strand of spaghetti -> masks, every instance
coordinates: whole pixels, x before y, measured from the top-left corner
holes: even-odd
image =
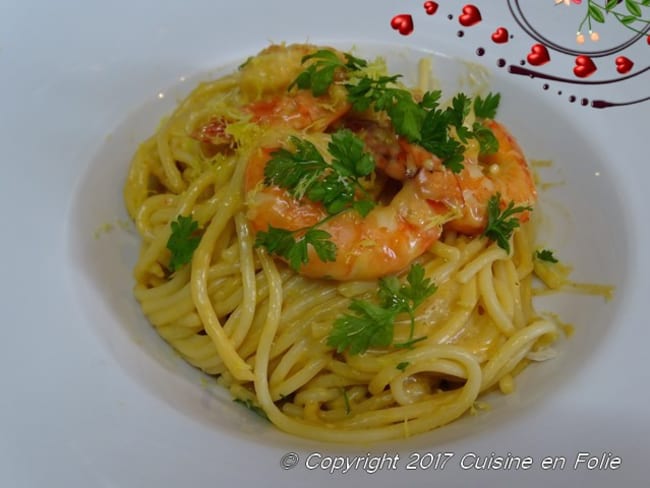
[[[372,379],[373,375],[372,373],[363,372],[353,368],[347,363],[334,359],[332,359],[328,364],[328,369],[338,377],[347,378],[355,382],[366,384]]]
[[[254,385],[261,406],[271,421],[277,425],[281,424],[284,417],[273,401],[270,391],[270,386],[268,381],[270,353],[272,344],[280,322],[283,297],[282,283],[275,263],[269,258],[264,250],[257,248],[257,256],[260,261],[264,275],[269,285],[270,292],[268,300],[269,304],[263,329],[259,340],[254,362]]]
[[[147,288],[141,283],[137,282],[134,288],[134,294],[137,300],[141,302],[147,302],[155,300],[161,300],[161,303],[152,309],[157,309],[163,306],[166,299],[182,289],[189,281],[190,272],[189,267],[184,267],[176,272],[167,282],[157,287]]]
[[[328,373],[320,374],[309,383],[310,388],[338,388],[358,384],[358,381],[346,377],[342,377],[337,375],[330,372]]]
[[[496,260],[505,259],[509,256],[503,249],[495,245],[492,245],[486,249],[483,253],[479,254],[476,258],[462,268],[455,277],[461,283],[465,283],[481,270],[488,266]]]
[[[295,368],[298,362],[304,358],[307,352],[307,338],[304,338],[294,343],[282,356],[270,375],[269,378],[269,384],[271,388],[274,388],[288,376],[291,370]]]
[[[439,358],[443,357],[441,351],[450,352],[457,352],[461,349],[456,346],[436,345],[432,345],[425,347],[419,347],[407,353],[395,354],[397,362],[384,362],[374,377],[368,384],[368,389],[370,393],[376,395],[383,391],[392,380],[404,373],[397,369],[396,365],[400,363],[404,363],[408,364],[406,371],[411,369],[415,371],[415,365],[425,363],[431,364],[434,361],[443,361]],[[461,374],[458,369],[455,369],[446,362],[436,364],[445,366],[447,372],[453,372],[453,374]]]
[[[460,259],[444,261],[439,265],[434,267],[440,260],[433,261],[430,265],[426,266],[427,274],[434,283],[446,282],[457,270],[461,265]]]
[[[276,401],[288,396],[307,384],[313,378],[325,368],[329,359],[326,355],[322,353],[310,358],[292,375],[286,378],[275,387],[271,387],[271,397]]]
[[[369,398],[366,398],[368,392],[363,391],[363,397],[351,405],[350,414],[358,415],[365,412],[377,411],[394,405],[394,399],[391,392],[387,391],[378,396],[373,396]],[[344,416],[338,415],[331,416],[329,411],[322,411],[321,416],[326,423],[336,422],[335,426],[340,426],[341,424],[349,415],[347,412]],[[402,436],[403,433],[401,427],[395,430],[397,436]]]
[[[440,240],[437,240],[433,245],[430,250],[431,253],[438,256],[443,258],[448,261],[460,261],[462,253],[458,248],[447,244]]]
[[[170,146],[171,133],[175,122],[182,122],[193,109],[201,100],[206,98],[216,91],[224,90],[233,86],[236,82],[235,78],[231,76],[216,81],[212,83],[199,85],[174,112],[160,127],[155,139],[160,163],[163,169],[166,181],[165,182],[171,190],[176,193],[180,193],[184,191],[186,187]]]
[[[170,189],[176,193],[181,193],[185,190],[186,186],[183,180],[175,159],[172,154],[169,141],[171,125],[174,117],[174,116],[163,123],[156,136],[156,143],[161,165],[164,171],[165,179],[165,183]]]
[[[531,346],[543,335],[557,333],[557,326],[553,323],[547,320],[537,320],[528,326],[519,330],[513,335],[502,345],[494,356],[488,361],[483,370],[483,383],[480,389],[483,391],[491,387],[498,381],[500,377],[509,372],[522,360],[529,351]]]
[[[151,137],[140,145],[137,150],[132,159],[123,192],[125,203],[129,216],[134,219],[142,202],[146,200],[148,196],[151,171],[149,153],[154,142],[154,137]]]
[[[519,277],[515,266],[511,260],[506,260],[504,263],[506,274],[506,279],[509,284],[511,294],[513,298],[513,325],[518,329],[522,328],[525,324],[525,316],[522,303],[523,303],[521,281]]]
[[[196,361],[201,361],[211,357],[216,357],[214,352],[215,348],[213,343],[209,336],[196,334],[196,335],[184,339],[180,339],[174,342],[174,346],[178,348],[184,356]]]
[[[515,251],[515,262],[518,263],[517,270],[520,280],[532,273],[534,269],[534,263],[532,258],[533,252],[530,242],[533,240],[529,235],[528,226],[524,226],[519,232],[515,232],[513,239],[513,248]]]
[[[493,285],[497,299],[503,310],[512,322],[514,314],[515,301],[506,271],[505,266],[506,260],[499,260],[494,262],[492,267],[493,275]]]
[[[162,193],[160,194],[154,195],[144,200],[137,210],[134,218],[137,230],[145,242],[153,240],[155,237],[154,226],[152,225],[151,216],[162,208],[169,208],[173,212],[175,209],[176,196],[168,193]]]
[[[457,236],[449,241],[445,238],[445,242],[449,242],[458,247],[461,251],[461,266],[465,265],[488,247],[489,241],[486,239],[481,237],[475,238],[470,238],[463,236]]]
[[[135,267],[134,272],[136,281],[141,281],[149,268],[154,264],[161,254],[165,251],[167,242],[171,234],[171,230],[170,226],[165,226],[158,236],[151,242],[149,246],[140,257]],[[197,179],[192,184],[184,194],[179,204],[177,215],[190,215],[196,200],[201,194],[214,180],[214,172],[206,172]]]
[[[483,315],[478,315],[474,324],[469,327],[465,336],[458,341],[458,345],[463,345],[474,355],[481,364],[483,364],[492,357],[501,345],[507,340],[507,336],[504,335],[488,314],[484,313]],[[471,334],[472,329],[476,334]]]
[[[243,213],[240,212],[235,215],[235,221],[237,234],[237,238],[239,245],[239,260],[241,269],[243,296],[240,304],[228,320],[224,327],[225,332],[230,335],[230,341],[236,349],[241,345],[249,331],[254,318],[255,312],[257,290],[256,289],[255,268],[253,254],[253,243],[248,224]]]
[[[431,67],[432,63],[430,58],[422,58],[418,64],[418,80],[417,87],[421,92],[425,92],[430,89]]]
[[[428,338],[424,344],[440,344],[450,342],[465,326],[478,303],[479,297],[477,291],[476,276],[464,284],[461,290],[460,296],[450,314],[448,319],[429,334]]]
[[[493,282],[494,278],[490,264],[479,271],[478,276],[478,286],[482,301],[488,313],[505,336],[510,337],[515,331],[514,326],[501,305],[497,298]]]
[[[445,359],[433,359],[435,360],[424,361],[409,365],[403,372],[393,375],[388,384],[393,395],[398,404],[403,405],[411,404],[414,402],[411,393],[405,389],[407,384],[412,387],[412,380],[414,376],[419,373],[433,373],[436,375],[443,375],[446,377],[452,377],[460,379],[465,379],[466,371],[456,363]]]
[[[198,325],[191,327],[187,327],[174,323],[158,327],[157,328],[158,333],[168,342],[173,343],[177,340],[186,339],[193,336],[200,331],[203,327],[199,320]]]
[[[340,388],[314,388],[310,389],[304,390],[294,396],[294,403],[297,405],[304,405],[308,403],[326,403],[336,399],[341,396],[342,392]]]
[[[255,377],[250,370],[251,368],[238,354],[234,346],[226,334],[221,325],[210,300],[207,287],[207,277],[214,244],[220,233],[241,205],[239,187],[242,181],[244,164],[239,164],[231,182],[231,190],[222,203],[220,212],[215,215],[205,231],[197,248],[194,253],[191,264],[192,276],[191,280],[193,301],[204,324],[206,332],[214,342],[219,355],[234,377],[243,381],[252,381]]]
[[[196,312],[192,312],[184,316],[176,321],[174,321],[171,325],[178,327],[184,327],[191,328],[199,326],[203,326],[202,325],[200,318]]]
[[[183,288],[170,295],[155,299],[151,299],[143,302],[142,306],[143,310],[150,318],[155,323],[164,323],[176,319],[193,311],[194,309],[194,304],[192,300],[191,291],[189,284],[189,272],[183,274],[187,276],[187,280]]]

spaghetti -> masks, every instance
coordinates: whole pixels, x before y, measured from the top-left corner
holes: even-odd
[[[463,148],[464,169],[454,172],[421,141],[394,133],[389,108],[351,106],[351,89],[387,76],[380,62],[367,64],[328,48],[333,67],[328,87],[308,87],[307,77],[319,69],[316,46],[271,46],[230,75],[199,85],[136,151],[124,190],[125,203],[142,239],[141,253],[134,270],[136,299],[159,334],[191,364],[218,379],[236,399],[260,408],[279,429],[303,437],[336,442],[373,442],[421,433],[451,422],[469,411],[481,395],[495,389],[513,391],[513,377],[558,336],[558,325],[537,315],[532,306],[534,267],[533,226],[525,221],[536,196],[522,155],[510,172],[507,160],[521,151],[503,127],[492,120],[461,122],[476,132],[487,128],[500,145],[497,153],[482,157],[477,140],[466,138]],[[351,205],[329,215],[323,203],[278,186],[262,175],[270,158],[297,153],[297,145],[309,143],[330,166],[334,157],[326,151],[339,129],[357,138],[376,164],[351,195],[352,206],[362,197],[371,200],[372,210],[357,213]],[[438,290],[423,298],[411,315],[395,308],[389,343],[356,353],[332,343],[333,329],[355,300],[375,304],[378,286],[388,273],[404,283],[409,266],[418,265]],[[297,262],[260,244],[260,234],[281,223],[298,241],[307,225],[325,232],[339,252],[334,259],[322,259],[313,246]],[[489,212],[486,195],[498,193],[523,205],[506,247],[484,234]],[[188,263],[172,265],[171,237],[190,218]],[[372,241],[362,232],[349,246],[338,230],[352,226],[370,226],[372,221]],[[421,110],[444,112],[433,102],[427,107],[425,87],[410,91]],[[414,244],[399,255],[392,240],[391,226],[396,226],[395,239],[409,233]],[[427,202],[419,215],[400,200]],[[461,126],[449,129],[450,138],[462,141]],[[403,91],[395,77],[384,86]],[[390,270],[387,255],[396,261],[395,270]],[[373,255],[384,245],[382,259]],[[466,118],[478,117],[473,109]]]

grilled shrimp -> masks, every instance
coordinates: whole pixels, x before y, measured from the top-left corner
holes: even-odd
[[[500,146],[496,153],[488,155],[478,155],[478,141],[470,140],[466,150],[463,170],[456,174],[441,166],[440,159],[419,146],[409,143],[383,124],[372,121],[356,121],[351,123],[374,156],[378,167],[396,180],[406,181],[422,169],[436,169],[442,173],[436,177],[436,184],[427,186],[427,198],[457,210],[458,216],[446,224],[444,228],[468,235],[481,234],[487,225],[487,210],[488,202],[493,195],[500,192],[502,209],[511,201],[518,206],[532,206],[536,202],[537,194],[533,178],[523,152],[514,138],[501,123],[488,119],[484,125],[492,130]],[[529,217],[529,211],[519,214],[520,221],[525,222]]]
[[[334,216],[320,224],[328,215],[322,205],[305,199],[296,199],[283,189],[276,186],[266,186],[262,184],[264,168],[274,149],[266,148],[255,151],[248,164],[245,186],[248,196],[248,218],[255,231],[265,231],[271,226],[298,232],[318,224],[318,228],[328,232],[337,249],[335,261],[322,261],[310,247],[309,261],[300,268],[299,272],[308,277],[336,279],[341,281],[373,279],[403,270],[440,238],[442,225],[456,214],[444,205],[428,197],[445,185],[439,179],[447,176],[442,172],[422,169],[412,178],[405,181],[400,189],[388,203],[378,202],[376,207],[365,217],[350,209]]]
[[[446,229],[454,230],[467,235],[475,235],[483,232],[487,224],[487,213],[488,201],[498,192],[501,196],[500,206],[504,209],[511,201],[517,206],[533,206],[537,199],[537,193],[533,178],[525,157],[518,143],[502,124],[493,120],[483,122],[492,131],[499,143],[499,148],[496,153],[476,158],[466,158],[463,169],[456,177],[460,193],[452,193],[448,197],[455,200],[462,200],[461,216],[446,224]],[[529,217],[529,212],[525,211],[517,216],[524,223]]]

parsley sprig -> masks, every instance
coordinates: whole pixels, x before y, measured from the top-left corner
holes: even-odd
[[[420,102],[415,102],[410,91],[394,86],[401,75],[389,76],[385,76],[374,79],[364,76],[355,84],[346,85],[348,89],[348,96],[354,110],[363,111],[372,106],[379,111],[385,111],[391,120],[396,133],[406,138],[409,142],[417,144],[440,158],[445,166],[457,173],[462,171],[465,147],[468,139],[475,138],[479,141],[481,154],[489,154],[498,151],[498,143],[491,130],[478,121],[474,123],[471,130],[464,125],[472,105],[472,100],[464,94],[458,94],[453,98],[450,106],[443,110],[439,106],[441,91],[427,91]],[[485,100],[477,96],[474,101],[475,113],[479,118],[493,118],[501,96],[489,94]],[[451,128],[455,130],[457,139],[451,135]]]
[[[554,256],[553,251],[548,249],[543,249],[535,251],[535,256],[538,260],[547,262],[552,263],[559,263],[558,259]]]
[[[264,170],[265,185],[276,185],[287,190],[297,199],[305,197],[314,202],[322,203],[329,214],[335,214],[352,206],[364,216],[372,209],[373,202],[367,198],[362,200],[355,200],[357,189],[365,194],[365,190],[361,183],[361,179],[371,174],[375,167],[374,157],[364,151],[364,143],[349,130],[343,129],[333,133],[328,146],[328,151],[332,157],[331,163],[327,163],[314,144],[307,140],[294,137],[289,138],[295,148],[293,152],[283,148],[272,153],[271,157]]]
[[[236,403],[240,404],[258,416],[268,421],[270,420],[268,416],[264,410],[258,405],[249,399],[244,399],[236,398],[232,400]]]
[[[328,345],[336,348],[338,353],[347,350],[352,354],[358,354],[364,352],[371,347],[388,347],[393,343],[394,329],[394,323],[397,316],[402,313],[406,313],[410,316],[411,325],[409,338],[406,342],[394,345],[398,347],[408,347],[424,338],[413,339],[415,323],[415,310],[430,296],[438,289],[430,279],[425,277],[425,272],[423,266],[417,263],[412,265],[408,273],[406,283],[400,283],[396,276],[380,278],[377,293],[378,303],[355,299],[349,305],[350,312],[336,319],[332,330],[327,340]]]
[[[396,365],[396,369],[400,370],[401,371],[405,371],[406,369],[410,364],[410,362],[406,361],[402,361],[404,362],[401,362]]]
[[[484,100],[478,95],[474,100],[474,112],[476,117],[484,119],[494,119],[500,102],[500,93],[495,94],[489,93]]]
[[[355,71],[363,67],[367,66],[367,61],[353,56],[348,53],[344,53],[345,63],[337,56],[337,54],[330,50],[323,49],[302,58],[301,63],[313,60],[306,70],[299,74],[297,78],[288,86],[290,91],[295,85],[300,89],[311,89],[314,96],[319,96],[323,95],[334,81],[336,69],[341,68],[348,70]]]
[[[198,226],[198,222],[193,220],[192,217],[179,215],[176,220],[171,222],[171,228],[172,232],[166,245],[167,249],[171,252],[171,258],[169,263],[169,267],[172,272],[176,271],[182,266],[190,262],[194,252],[200,243],[201,237],[197,236]]]
[[[365,76],[360,78],[357,83],[346,85],[349,100],[354,111],[364,111],[372,107],[377,111],[385,111],[390,119],[396,133],[412,143],[418,144],[441,159],[444,165],[455,172],[462,171],[464,145],[452,137],[449,128],[453,126],[464,129],[463,122],[471,107],[465,103],[468,98],[464,95],[455,97],[451,106],[444,110],[438,108],[441,94],[439,90],[426,92],[421,102],[415,102],[411,92],[396,85],[401,75],[394,76],[383,76],[375,79]],[[466,142],[466,136],[471,136],[471,132],[466,130],[459,133],[462,142]]]
[[[304,264],[308,262],[308,246],[312,247],[320,259],[325,262],[336,260],[337,246],[330,240],[331,236],[327,231],[318,228],[331,218],[346,210],[353,209],[364,217],[373,209],[375,204],[360,181],[375,170],[375,159],[364,150],[364,142],[347,129],[342,129],[332,134],[327,150],[332,158],[329,164],[313,143],[307,140],[294,137],[289,139],[295,150],[283,148],[272,153],[264,171],[264,184],[269,185],[276,185],[286,190],[297,199],[307,198],[313,202],[322,204],[329,215],[312,226],[296,230],[290,230],[269,226],[267,231],[258,232],[255,245],[267,248],[270,253],[285,258],[296,272]]]
[[[259,247],[264,247],[271,254],[285,258],[291,267],[295,272],[299,270],[301,266],[309,262],[308,250],[308,246],[312,247],[322,262],[331,262],[336,260],[336,254],[337,250],[336,245],[329,239],[333,236],[326,231],[312,227],[295,231],[269,226],[267,231],[257,232],[255,245]]]
[[[497,193],[489,199],[487,207],[488,213],[488,222],[483,234],[494,241],[496,241],[498,246],[510,254],[510,238],[516,228],[520,227],[520,220],[513,215],[534,209],[530,206],[516,206],[511,200],[502,213],[500,209],[501,193]]]
[[[341,68],[354,75],[345,85],[353,111],[362,112],[372,108],[377,111],[385,111],[390,119],[397,134],[406,138],[409,142],[417,144],[441,159],[444,165],[457,174],[463,169],[465,145],[470,137],[479,140],[480,154],[490,154],[498,151],[498,142],[492,131],[481,123],[479,119],[494,118],[500,99],[500,94],[490,94],[484,99],[477,96],[474,100],[474,113],[479,120],[472,125],[471,129],[465,126],[465,120],[472,107],[472,99],[461,93],[454,98],[450,106],[443,110],[439,108],[441,92],[437,90],[426,92],[420,102],[415,101],[410,91],[397,85],[400,75],[372,77],[360,74],[360,69],[367,66],[367,61],[345,54],[348,63],[343,63],[333,51],[322,50],[303,58],[303,62],[313,58],[318,60],[297,76],[291,85],[303,89],[311,89],[315,96],[322,95],[334,81],[334,73],[337,68]],[[456,131],[456,138],[453,137],[452,128]]]

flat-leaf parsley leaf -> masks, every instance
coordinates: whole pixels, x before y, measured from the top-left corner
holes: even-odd
[[[266,231],[257,232],[256,246],[266,248],[269,253],[285,258],[296,272],[309,261],[308,245],[312,247],[320,259],[324,262],[336,260],[337,247],[330,239],[332,235],[318,227],[334,216],[344,211],[352,209],[364,217],[374,208],[375,203],[369,196],[360,181],[375,170],[375,159],[365,151],[363,141],[357,137],[348,129],[342,129],[332,134],[328,147],[332,160],[329,164],[313,143],[293,136],[290,141],[294,147],[293,151],[283,148],[273,152],[264,170],[264,181],[266,185],[276,185],[286,190],[297,199],[307,198],[313,202],[322,204],[329,215],[312,226],[296,230],[289,230],[270,226]]]
[[[552,263],[556,263],[560,262],[554,257],[553,251],[546,249],[541,249],[543,250],[538,250],[535,252],[535,256],[538,260]]]
[[[475,97],[474,102],[474,112],[477,118],[488,119],[494,119],[500,102],[500,93],[492,94],[494,93],[489,93],[484,100],[479,96]]]
[[[340,59],[334,51],[323,49],[309,55],[304,56],[301,61],[303,64],[312,59],[313,61],[306,70],[300,73],[296,79],[289,86],[289,91],[295,86],[301,89],[311,89],[314,96],[319,96],[323,95],[334,81],[336,70],[338,68],[344,68],[350,70],[357,70],[367,65],[367,61],[355,57],[347,53],[344,54],[345,62]]]
[[[257,405],[252,401],[248,399],[244,400],[235,397],[234,402],[242,405],[260,417],[268,421],[270,420],[265,411],[261,407]]]
[[[500,210],[500,203],[501,197],[500,193],[497,193],[489,199],[487,208],[488,210],[488,223],[483,234],[497,243],[497,245],[509,253],[510,251],[510,245],[509,240],[515,229],[520,226],[520,220],[513,215],[534,209],[530,206],[516,206],[512,200],[502,212]]]
[[[182,266],[190,262],[193,254],[200,242],[201,238],[195,235],[198,228],[198,222],[194,221],[191,217],[179,215],[176,220],[171,222],[171,234],[166,245],[167,249],[171,252],[171,258],[169,263],[169,267],[172,272],[176,271]]]
[[[425,277],[424,267],[417,263],[412,265],[407,276],[406,283],[401,284],[395,276],[385,277],[380,280],[377,295],[379,304],[361,300],[353,300],[348,309],[355,314],[345,314],[336,320],[327,341],[328,346],[336,347],[339,353],[347,349],[352,355],[364,352],[371,347],[387,347],[393,343],[394,327],[394,322],[399,313],[407,313],[411,321],[411,329],[409,339],[405,344],[399,344],[395,346],[410,346],[414,341],[412,339],[415,321],[415,311],[422,302],[434,293],[437,289],[430,279]]]

